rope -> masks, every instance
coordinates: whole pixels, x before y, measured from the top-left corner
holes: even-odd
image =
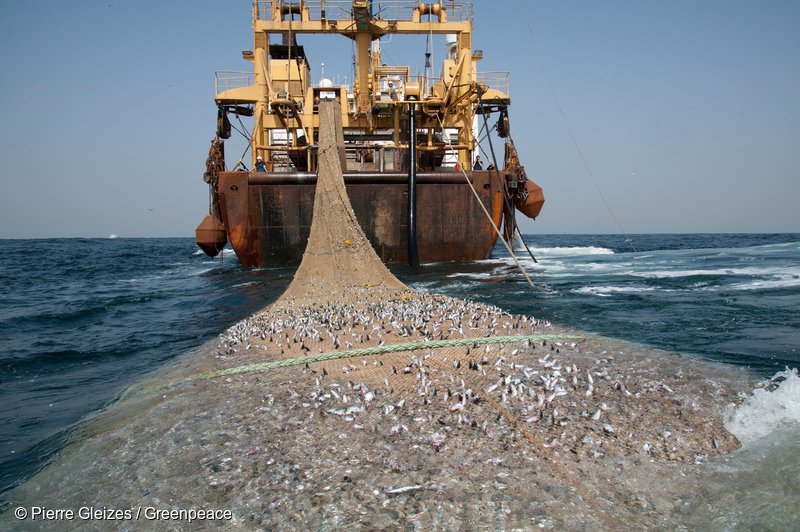
[[[490,134],[492,128],[488,128],[488,119],[485,112],[483,112],[484,124],[484,128],[487,128],[486,138],[488,139],[495,174],[500,186],[505,190],[505,188],[501,180],[500,176],[498,163],[493,146],[493,142]],[[516,232],[533,262],[538,264],[538,261],[533,254],[525,241],[519,228],[519,224],[516,223],[516,219],[514,219],[513,226],[514,232]],[[510,201],[507,194],[504,193],[504,200],[506,207],[509,212],[517,212],[511,209]],[[482,99],[479,94],[479,107],[483,109]],[[509,140],[514,144],[509,133]],[[478,146],[483,151],[480,145],[480,140]]]
[[[252,144],[248,143],[240,158],[236,164],[233,169],[235,171],[241,164],[241,166],[245,171],[249,171],[245,164],[244,166],[243,159],[244,157],[250,149]]]
[[[478,338],[468,338],[413,342],[336,351],[294,358],[283,359],[254,364],[245,365],[194,375],[182,380],[162,386],[124,394],[120,397],[120,401],[139,396],[158,393],[183,384],[214,379],[219,377],[258,372],[287,367],[348,358],[354,358],[373,355],[379,355],[424,349],[436,349],[450,347],[523,342],[550,341],[582,338],[575,335],[517,335],[513,336],[494,336]]]
[[[524,2],[519,0],[529,32],[530,38],[544,76],[547,82],[552,97],[559,112],[565,128],[577,152],[583,166],[610,215],[632,249],[634,253],[638,253],[638,249],[634,246],[633,241],[623,227],[604,195],[574,135],[558,98],[550,77],[545,65],[536,40],[533,31]]]
[[[511,206],[511,201],[507,192],[507,189],[500,176],[498,163],[494,149],[493,144],[488,126],[488,119],[486,111],[483,106],[481,93],[479,93],[479,107],[482,111],[482,114],[484,125],[487,129],[487,134],[492,161],[494,168],[494,173],[499,185],[503,191],[504,204],[506,208],[506,212],[515,213]],[[512,228],[516,228],[517,225],[515,217],[510,221],[505,221],[506,227],[510,224]],[[535,258],[531,255],[535,263],[538,262]],[[513,230],[510,237],[513,238]]]
[[[460,169],[465,179],[477,201],[493,228],[498,237],[503,243],[510,255],[530,286],[535,289],[535,285],[517,258],[512,249],[502,236],[499,229],[492,218],[463,168]],[[443,135],[447,142],[447,146],[452,150],[452,144],[448,135]],[[444,124],[437,113],[437,119],[443,132],[445,129]]]
[[[242,129],[240,132],[243,136],[249,142],[251,142],[251,136],[246,133],[247,129],[242,121],[240,116],[237,111],[235,115]],[[237,131],[239,131],[238,128]]]
[[[519,238],[533,262],[538,264],[538,261],[533,254],[530,249],[528,245],[525,241],[518,224],[515,224],[515,229]]]

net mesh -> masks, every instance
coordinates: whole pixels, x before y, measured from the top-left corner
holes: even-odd
[[[318,176],[313,209],[313,218],[307,247],[293,281],[276,304],[280,306],[289,303],[323,303],[331,301],[349,302],[392,298],[411,291],[387,269],[375,252],[360,226],[346,192],[342,171],[344,156],[344,144],[341,123],[341,111],[339,103],[334,101],[321,101],[319,108],[320,121],[319,134]]]
[[[254,365],[234,368],[236,374],[258,371],[259,363],[274,361],[302,363],[311,391],[299,397],[305,408],[317,403],[322,416],[332,416],[356,423],[379,407],[387,419],[399,419],[399,430],[405,430],[402,419],[420,425],[426,419],[435,421],[430,437],[436,440],[439,426],[460,427],[491,438],[496,434],[529,444],[591,508],[599,508],[595,495],[582,488],[577,475],[563,466],[563,456],[597,456],[597,440],[603,439],[602,451],[624,455],[648,443],[653,429],[630,420],[663,417],[667,398],[653,377],[654,367],[646,361],[629,361],[626,371],[611,370],[618,362],[581,353],[587,342],[532,318],[512,315],[495,306],[412,290],[395,277],[380,260],[359,225],[347,195],[342,174],[344,147],[339,104],[321,101],[318,176],[310,235],[304,256],[293,281],[276,303],[228,330],[219,356]],[[711,440],[727,447],[729,443],[714,426],[699,427],[697,422],[681,418],[681,423],[694,426],[684,436],[686,449],[664,448],[668,459],[692,460],[692,450]],[[334,357],[328,355],[401,344],[415,344],[411,349]],[[618,411],[613,417],[603,409],[612,403]],[[459,340],[458,345],[444,345],[450,340]]]
[[[446,297],[414,292],[392,274],[376,254],[360,226],[346,192],[342,170],[345,158],[340,105],[333,101],[322,101],[319,107],[320,124],[319,131],[318,174],[309,239],[300,265],[289,287],[275,303],[250,322],[244,336],[267,352],[258,358],[277,360],[302,356],[314,348],[323,351],[420,339],[428,341],[447,338],[482,338],[498,334],[498,328],[519,328],[521,321],[497,309]],[[359,383],[362,397],[380,388],[392,396],[409,398],[443,394],[446,408],[457,414],[470,402],[483,398],[483,427],[492,415],[504,417],[550,460],[552,455],[522,425],[519,413],[482,392],[495,381],[504,377],[502,366],[507,357],[514,357],[505,346],[470,346],[418,349],[375,356],[360,356],[334,362],[317,362],[305,366],[309,371],[345,375]],[[501,364],[489,365],[489,354]],[[487,418],[485,406],[492,414]]]

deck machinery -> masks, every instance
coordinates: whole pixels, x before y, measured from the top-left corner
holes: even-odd
[[[510,104],[507,72],[478,72],[482,51],[472,49],[473,4],[457,2],[419,3],[407,1],[331,0],[311,2],[253,1],[253,50],[243,51],[243,58],[253,64],[252,72],[217,72],[216,77],[217,131],[210,150],[204,179],[210,186],[210,213],[197,228],[196,243],[212,257],[229,241],[243,266],[279,266],[299,263],[309,234],[315,184],[320,100],[332,99],[340,101],[345,184],[357,218],[379,256],[386,262],[419,263],[480,260],[488,256],[498,237],[495,227],[502,227],[505,240],[513,238],[516,210],[535,219],[545,201],[540,187],[526,178],[509,133],[508,108]],[[338,84],[323,78],[314,84],[306,51],[297,39],[310,34],[350,39],[354,44],[354,78],[352,84]],[[411,72],[410,66],[387,64],[381,55],[380,38],[401,34],[418,35],[430,43],[435,35],[445,35],[446,48],[438,77],[427,63],[423,74]],[[249,169],[241,162],[226,172],[224,140],[231,136],[231,117],[252,116]],[[506,142],[500,169],[491,165],[493,152],[484,154],[484,169],[475,168],[479,137],[492,128]],[[429,64],[430,47],[424,57]]]

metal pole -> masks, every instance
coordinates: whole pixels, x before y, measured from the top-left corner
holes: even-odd
[[[408,260],[409,266],[418,266],[419,262],[417,248],[416,220],[416,156],[417,152],[416,145],[416,125],[415,121],[416,103],[411,103],[410,108],[409,133],[409,158],[408,181]]]

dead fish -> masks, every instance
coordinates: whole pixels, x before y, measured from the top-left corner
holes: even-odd
[[[385,494],[391,495],[395,495],[417,490],[421,489],[423,487],[420,485],[412,485],[410,486],[406,486],[398,488],[387,490]]]

